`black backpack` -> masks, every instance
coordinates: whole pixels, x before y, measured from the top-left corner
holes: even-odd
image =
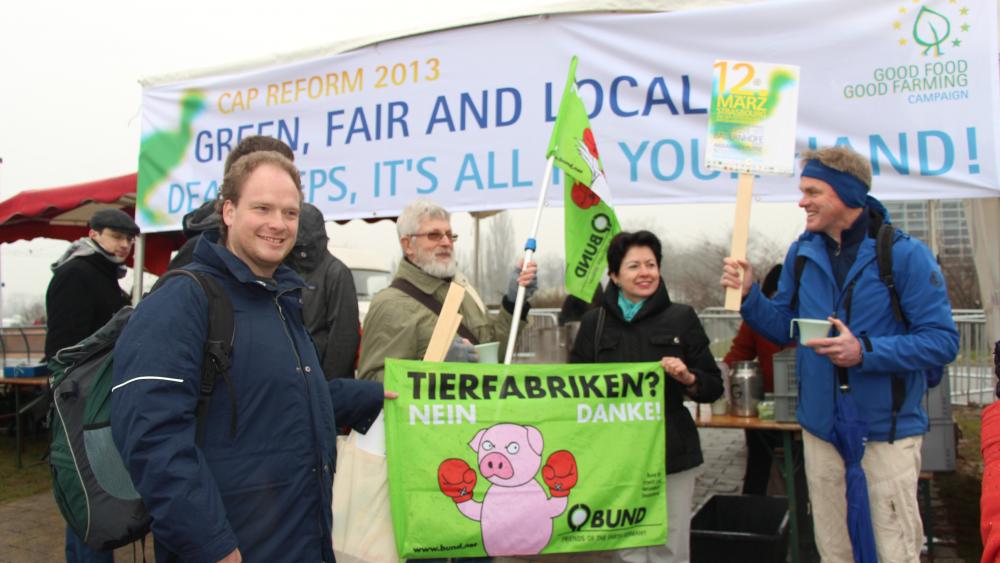
[[[909,331],[910,324],[902,309],[894,282],[892,249],[895,242],[896,229],[890,223],[880,222],[875,233],[876,247],[876,261],[880,279],[887,287],[895,319],[903,323]],[[892,376],[892,413],[889,443],[894,441],[897,416],[905,399],[906,391],[904,378]],[[795,286],[790,308],[795,309],[797,305],[799,285],[807,258],[797,254],[794,265],[794,274]],[[945,375],[945,366],[923,369],[929,388],[937,387]],[[853,291],[856,279],[848,287],[844,301],[847,317],[844,324],[849,324]],[[846,369],[839,374],[841,386],[846,386]],[[867,350],[871,350],[867,335],[861,334],[861,338]]]
[[[144,538],[150,527],[151,519],[112,440],[110,420],[114,346],[135,309],[125,306],[102,328],[76,345],[62,349],[48,362],[53,377],[52,438],[50,446],[50,461],[55,499],[63,517],[79,538],[94,549],[109,550]],[[194,278],[204,290],[209,302],[209,323],[197,411],[197,440],[202,443],[205,417],[217,377],[221,376],[231,389],[229,371],[234,331],[233,309],[228,297],[216,281],[206,274],[184,270],[173,270],[166,273],[150,291],[154,291],[168,278],[179,274]],[[234,407],[231,433],[235,433],[235,411]]]

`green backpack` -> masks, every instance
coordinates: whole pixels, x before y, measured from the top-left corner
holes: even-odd
[[[144,538],[150,528],[151,518],[134,486],[122,459],[113,441],[110,422],[114,346],[135,309],[126,306],[117,313],[99,330],[76,345],[59,350],[48,364],[53,377],[52,438],[50,446],[50,465],[56,502],[69,527],[90,547],[100,550],[109,550]],[[209,324],[204,356],[201,387],[197,410],[197,440],[202,441],[204,419],[217,376],[221,376],[229,384],[229,370],[234,330],[233,309],[227,296],[211,276],[186,270],[173,270],[162,276],[151,291],[155,291],[164,280],[175,275],[186,275],[197,280],[207,295],[209,303]]]

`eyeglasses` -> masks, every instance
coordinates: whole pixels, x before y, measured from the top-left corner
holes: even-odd
[[[451,231],[446,232],[434,231],[424,233],[416,233],[409,236],[415,237],[426,237],[430,242],[439,243],[445,236],[452,242],[457,241],[459,235],[451,232]]]

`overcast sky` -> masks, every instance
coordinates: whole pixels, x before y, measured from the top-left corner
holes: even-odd
[[[295,52],[343,39],[390,30],[412,29],[424,22],[440,21],[443,13],[454,19],[481,9],[481,3],[453,0],[285,3],[244,0],[239,2],[115,0],[84,3],[63,1],[7,3],[0,24],[0,198],[5,199],[24,189],[54,187],[135,172],[140,138],[140,78],[187,70],[225,66],[274,53]],[[729,230],[733,215],[733,205],[717,204],[621,208],[618,213],[626,229],[632,221],[660,225],[660,231],[678,242]],[[4,302],[43,294],[51,275],[48,266],[69,243],[60,241],[37,240],[0,246],[0,275],[4,284]],[[790,241],[805,223],[794,204],[757,204],[754,208],[750,225],[773,238]],[[393,225],[352,224],[330,227],[331,236],[342,246],[372,247],[388,255],[398,253]],[[546,209],[539,239],[541,257],[548,248],[562,255],[562,209]],[[518,211],[513,214],[520,246],[530,230],[534,211]],[[470,238],[472,221],[462,213],[455,220],[457,230]],[[529,0],[509,0],[495,4],[506,9],[540,4]]]

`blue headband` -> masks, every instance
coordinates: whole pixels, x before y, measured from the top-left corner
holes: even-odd
[[[817,159],[808,160],[800,176],[816,178],[830,184],[844,204],[849,208],[861,208],[865,206],[867,194],[869,189],[862,181],[852,174],[834,169],[823,164]]]

